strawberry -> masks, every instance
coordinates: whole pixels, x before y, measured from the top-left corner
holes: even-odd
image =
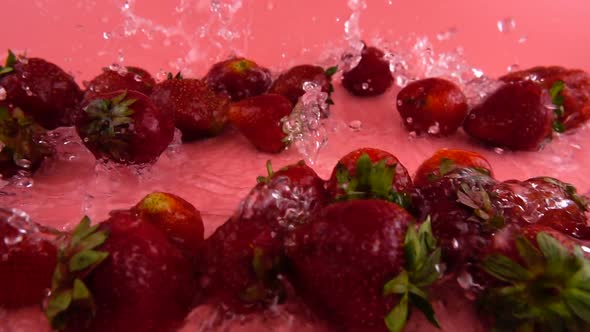
[[[572,237],[586,240],[590,239],[590,227],[587,220],[588,202],[586,197],[577,193],[576,189],[573,185],[548,177],[539,177],[522,181],[510,180],[495,185],[490,191],[490,196],[493,204],[498,212],[507,222],[525,226],[532,224],[546,225]]]
[[[156,85],[150,99],[166,114],[173,114],[175,119],[175,126],[181,130],[183,141],[189,141],[204,137],[213,136],[218,134],[224,129],[227,122],[227,113],[229,106],[229,100],[226,96],[212,91],[206,84],[199,80],[195,79],[187,79],[177,76],[168,79]]]
[[[305,92],[302,86],[307,82],[311,82],[316,84],[322,88],[320,90],[330,95],[334,90],[331,80],[332,76],[336,73],[338,67],[331,67],[325,70],[321,66],[307,65],[298,65],[281,74],[273,83],[268,92],[282,95],[289,99],[294,107],[300,98]],[[333,104],[332,100],[328,97],[328,103]]]
[[[590,280],[590,260],[585,257],[580,247],[574,245],[574,241],[565,235],[545,226],[539,225],[532,225],[524,228],[521,235],[510,240],[511,251],[492,252],[480,263],[480,268],[499,284],[486,290],[479,300],[483,314],[492,316],[496,325],[495,329],[499,331],[586,331],[590,329],[590,314],[587,309],[590,305],[590,291],[588,287]]]
[[[327,184],[328,189],[334,200],[341,200],[363,198],[375,198],[388,200],[407,208],[410,204],[408,193],[412,187],[412,181],[406,169],[395,156],[385,151],[372,148],[362,148],[351,152],[340,159],[332,172],[330,179]]]
[[[158,192],[152,192],[140,200],[131,210],[133,212],[137,214],[139,218],[154,225],[163,231],[168,237],[171,243],[175,245],[184,253],[186,257],[195,258],[199,252],[204,240],[204,225],[199,211],[191,204],[180,197],[170,193]]]
[[[72,77],[56,65],[40,58],[26,58],[22,57],[18,59],[10,50],[5,66],[0,68],[0,86],[1,94],[6,95],[5,102],[20,107],[37,122],[47,129],[53,129],[62,126],[72,125],[76,114],[78,105],[82,97],[82,92]]]
[[[17,210],[0,209],[0,232],[2,239],[0,243],[0,282],[0,308],[14,308],[36,304],[40,304],[51,283],[51,276],[56,264],[56,248],[47,230],[32,222],[26,214]]]
[[[296,289],[306,303],[321,317],[333,323],[339,331],[402,331],[413,306],[422,311],[433,324],[438,324],[428,300],[427,287],[440,277],[436,267],[440,258],[440,249],[436,248],[427,222],[416,232],[413,225],[413,218],[402,208],[387,201],[368,199],[334,203],[326,207],[307,224],[297,230],[292,244],[287,247],[287,253],[293,266],[293,272],[290,277]]]
[[[576,128],[582,124],[590,118],[590,75],[582,70],[571,69],[555,66],[549,67],[534,67],[529,69],[508,74],[500,77],[500,80],[507,82],[516,82],[525,80],[532,81],[540,85],[550,93],[554,107],[556,118],[553,124],[553,129],[558,132],[562,132]]]
[[[191,266],[178,249],[170,243],[164,233],[151,224],[140,219],[129,211],[119,211],[112,214],[108,220],[92,227],[88,218],[84,218],[72,233],[65,239],[59,249],[57,266],[54,274],[51,294],[48,298],[45,313],[54,329],[69,331],[111,331],[115,332],[148,331],[172,331],[179,326],[188,312],[194,295],[194,283]]]
[[[459,87],[453,83],[447,80],[439,78],[427,78],[410,83],[399,92],[397,96],[397,109],[402,117],[403,123],[407,130],[420,134],[429,134],[435,136],[447,136],[454,133],[460,126],[467,115],[468,111],[467,99]]]
[[[467,134],[486,143],[516,150],[537,150],[552,134],[552,123],[554,119],[553,111],[547,107],[548,101],[548,94],[537,84],[527,81],[504,84],[480,104],[474,107],[464,123],[463,128]]]
[[[485,157],[478,153],[464,150],[452,149],[441,149],[436,151],[433,156],[425,160],[417,169],[413,182],[415,186],[423,186],[458,168],[473,168],[478,170],[483,173],[487,173],[493,177],[492,171],[492,167]]]
[[[384,57],[384,52],[375,47],[369,47],[365,46],[362,51],[360,61],[357,66],[343,73],[342,78],[342,84],[347,91],[356,96],[365,97],[381,95],[393,85],[393,77],[390,70],[389,63]]]
[[[76,130],[86,146],[98,159],[106,159],[125,164],[140,164],[154,162],[166,148],[172,140],[174,133],[173,115],[162,111],[146,96],[136,91],[119,91],[101,94],[86,102],[81,115],[76,124]]]
[[[210,298],[215,298],[233,311],[242,312],[249,312],[266,307],[270,304],[283,299],[285,292],[280,276],[284,271],[284,238],[298,228],[307,223],[312,215],[326,203],[327,197],[323,182],[311,168],[302,161],[273,172],[270,163],[267,165],[269,177],[260,177],[257,184],[243,201],[233,217],[217,229],[213,235],[205,241],[202,267],[205,285]]]
[[[206,84],[214,91],[227,94],[232,101],[238,101],[250,97],[259,95],[265,93],[269,88],[272,82],[270,71],[266,68],[262,67],[250,60],[240,57],[236,57],[220,62],[213,65],[203,79]]]
[[[97,94],[117,91],[122,90],[132,90],[140,92],[146,95],[149,95],[156,84],[155,80],[152,77],[146,70],[138,67],[128,66],[129,67],[124,67],[119,70],[113,70],[109,68],[103,68],[103,72],[90,81],[85,83],[86,88],[85,99],[88,99]]]
[[[53,147],[46,141],[46,130],[40,126],[31,118],[25,115],[23,111],[19,108],[15,108],[5,107],[0,104],[0,178],[8,178],[23,170],[34,172],[41,164],[45,159],[53,154]]]
[[[479,254],[487,244],[494,233],[505,225],[505,221],[495,211],[491,201],[489,190],[497,182],[487,174],[471,168],[456,168],[430,182],[416,187],[412,195],[412,201],[418,219],[431,218],[433,234],[439,242],[442,249],[442,256],[449,273],[461,273],[467,264],[479,259]]]
[[[289,115],[292,110],[292,106],[289,100],[281,95],[273,94],[267,94],[259,96],[251,97],[232,104],[229,110],[229,118],[231,122],[258,150],[268,153],[277,153],[282,151],[286,146],[286,135],[282,129],[281,119]]]

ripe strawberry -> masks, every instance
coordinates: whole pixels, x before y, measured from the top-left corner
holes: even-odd
[[[338,67],[331,67],[325,70],[321,66],[305,65],[298,65],[281,74],[273,83],[268,92],[282,95],[291,101],[292,105],[295,106],[300,98],[305,92],[302,86],[307,82],[311,82],[316,84],[321,87],[321,91],[328,93],[328,103],[334,104],[333,103],[329,96],[334,90],[332,83],[331,84],[332,75],[336,73]]]
[[[229,110],[229,118],[232,124],[236,126],[241,133],[260,151],[270,153],[277,153],[282,151],[286,146],[285,138],[286,136],[282,129],[281,119],[289,115],[292,110],[292,106],[289,100],[280,95],[274,94],[266,94],[264,95],[252,97],[232,104]]]
[[[53,147],[45,139],[46,130],[36,123],[19,108],[15,108],[5,107],[0,104],[0,178],[8,178],[13,176],[20,170],[25,170],[33,172],[39,167],[45,158],[53,154]]]
[[[154,162],[166,148],[172,140],[174,133],[173,115],[162,111],[146,96],[136,91],[118,91],[98,95],[86,102],[81,115],[76,124],[77,131],[87,148],[94,154],[97,159],[109,159],[118,163],[129,164],[138,164]]]
[[[497,214],[491,201],[489,190],[497,182],[487,174],[471,168],[457,168],[436,179],[423,185],[417,186],[412,194],[412,201],[418,219],[423,220],[430,217],[432,222],[432,230],[442,249],[442,257],[450,273],[461,273],[467,264],[479,259],[481,250],[486,246],[494,232],[503,227],[505,223],[501,216]]]
[[[535,224],[545,225],[573,237],[586,240],[590,239],[590,228],[586,214],[588,210],[588,202],[586,197],[578,194],[574,186],[549,177],[540,177],[522,181],[510,180],[495,185],[490,191],[490,196],[497,213],[503,217],[507,223],[512,223],[524,226]]]
[[[403,123],[407,130],[422,134],[427,133],[434,136],[446,136],[455,132],[460,126],[467,115],[468,111],[467,99],[459,87],[453,83],[447,80],[439,78],[427,78],[410,83],[399,92],[397,98],[397,109],[402,117]]]
[[[41,303],[46,291],[51,286],[51,276],[56,264],[56,248],[47,232],[40,226],[32,222],[26,214],[17,210],[0,209],[0,256],[0,300],[0,308],[14,308]]]
[[[145,70],[138,67],[129,66],[123,68],[120,70],[114,70],[107,68],[103,68],[103,72],[85,84],[86,88],[85,99],[89,99],[96,94],[111,92],[122,90],[132,90],[140,92],[149,96],[156,83],[150,74]]]
[[[590,329],[590,315],[587,310],[590,305],[590,292],[587,287],[590,282],[590,262],[579,247],[575,247],[573,241],[565,235],[543,225],[532,225],[522,229],[522,235],[512,239],[509,244],[511,251],[491,252],[479,266],[486,274],[500,285],[488,288],[479,301],[483,312],[495,319],[496,330],[541,331],[586,331]]]
[[[206,84],[214,91],[227,94],[232,101],[238,101],[250,97],[259,95],[265,93],[269,88],[272,82],[270,71],[250,60],[241,57],[237,57],[214,64],[203,79]]]
[[[213,92],[208,86],[201,81],[196,79],[186,79],[177,76],[176,78],[170,78],[156,85],[150,99],[166,114],[173,114],[175,119],[175,126],[181,130],[183,140],[188,141],[200,138],[217,135],[224,129],[227,122],[227,113],[229,105],[229,99],[225,96],[221,94]]]
[[[284,272],[283,242],[286,236],[302,225],[306,224],[314,213],[327,203],[327,195],[322,182],[318,175],[302,161],[274,172],[268,163],[268,177],[260,177],[259,182],[242,202],[232,218],[216,230],[214,234],[205,242],[202,266],[205,284],[210,297],[222,302],[227,307],[236,312],[247,312],[263,308],[283,298],[284,290],[279,274]]]
[[[341,200],[363,198],[375,198],[388,200],[407,208],[410,204],[408,193],[412,187],[412,181],[406,169],[396,157],[385,151],[372,148],[362,148],[351,152],[341,158],[332,172],[330,179],[327,184],[328,191],[335,200]]]
[[[385,54],[379,49],[375,47],[369,47],[365,46],[362,51],[361,55],[361,59],[357,66],[343,73],[342,78],[342,84],[344,88],[354,95],[364,97],[381,95],[390,88],[393,82],[393,77],[390,70],[388,61],[384,59]]]
[[[572,70],[556,66],[549,67],[534,67],[529,69],[508,74],[499,78],[506,82],[516,82],[525,80],[532,81],[540,85],[549,92],[552,98],[552,102],[555,107],[554,111],[556,116],[553,126],[555,131],[560,132],[576,128],[585,122],[590,118],[590,75],[584,71],[575,69]]]
[[[163,231],[168,237],[170,241],[184,253],[186,257],[195,258],[199,252],[204,240],[204,225],[199,211],[191,204],[180,197],[170,193],[158,192],[152,192],[146,196],[130,210],[137,214],[139,218],[154,225]]]
[[[487,173],[493,177],[492,171],[492,167],[485,157],[478,153],[464,150],[452,149],[441,149],[436,151],[433,156],[423,162],[418,168],[413,180],[414,186],[423,186],[437,179],[458,168],[473,168],[483,173]]]
[[[32,117],[41,125],[47,129],[52,129],[62,126],[68,126],[73,124],[78,105],[82,97],[82,92],[72,77],[54,64],[39,58],[23,58],[17,59],[13,53],[9,51],[5,66],[0,68],[0,90],[6,95],[5,102],[19,107]]]
[[[333,323],[339,331],[402,331],[413,305],[422,311],[436,326],[436,321],[425,289],[440,276],[435,267],[440,258],[440,249],[436,248],[427,222],[420,229],[419,235],[414,229],[413,218],[402,208],[386,201],[369,199],[340,202],[329,205],[312,219],[310,223],[299,228],[295,233],[294,242],[286,249],[293,266],[293,272],[290,278],[298,292],[315,313]]]
[[[463,127],[467,134],[486,143],[516,150],[532,150],[539,149],[544,141],[551,137],[554,117],[553,111],[546,106],[548,102],[548,94],[537,84],[527,81],[505,84],[493,93],[479,105],[473,108],[470,114],[465,120]]]
[[[127,211],[113,212],[108,220],[92,227],[88,218],[84,218],[59,249],[59,260],[53,278],[52,292],[47,302],[45,313],[54,329],[69,331],[102,331],[125,332],[172,331],[181,323],[188,312],[194,295],[194,283],[192,271],[189,263],[160,230]]]

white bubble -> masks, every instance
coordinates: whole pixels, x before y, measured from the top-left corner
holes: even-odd
[[[516,21],[512,18],[508,17],[497,21],[497,27],[498,31],[504,33],[508,33],[514,31],[516,27]]]

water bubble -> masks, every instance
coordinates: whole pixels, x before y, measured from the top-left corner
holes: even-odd
[[[480,69],[476,68],[472,68],[472,71],[475,77],[477,78],[481,78],[484,74],[484,72]]]
[[[4,238],[4,243],[8,246],[14,245],[19,243],[23,240],[23,236],[21,233],[17,233],[14,235],[5,235]]]
[[[367,83],[362,83],[361,86],[362,89],[365,90],[369,89],[369,84]]]
[[[528,40],[528,36],[524,35],[526,36],[522,36],[518,39],[518,43],[520,44],[523,44],[527,42]]]
[[[442,41],[444,41],[449,40],[455,36],[457,32],[457,28],[456,27],[452,27],[447,30],[437,33],[436,36],[437,40]]]
[[[22,158],[24,159],[19,159],[15,160],[15,164],[20,167],[27,169],[30,169],[32,165],[32,163],[30,160],[26,159]]]
[[[349,121],[348,127],[353,131],[360,131],[362,127],[362,122],[359,120],[354,120],[350,122]]]
[[[429,127],[427,132],[432,135],[436,135],[440,133],[440,126],[438,122],[435,122],[434,124]]]
[[[107,40],[111,39],[112,35],[112,33],[110,32],[103,32],[103,37],[106,41]]]
[[[507,71],[510,72],[515,72],[520,70],[520,66],[517,64],[512,64],[507,67]]]
[[[33,92],[32,92],[30,87],[28,86],[24,86],[23,89],[24,89],[26,94],[28,95],[26,96],[33,96]]]
[[[4,87],[0,87],[0,101],[2,101],[6,99],[7,95],[7,93]]]
[[[412,117],[408,117],[404,120],[409,124],[412,124],[413,123],[413,119]]]
[[[504,154],[505,150],[499,147],[494,148],[493,150],[496,154],[500,155]]]
[[[497,21],[497,28],[499,32],[504,33],[508,33],[514,31],[516,27],[516,21],[512,18],[508,17]]]
[[[15,185],[18,187],[25,188],[29,188],[33,187],[35,181],[27,176],[19,178],[18,178],[16,179]]]
[[[399,75],[395,77],[395,81],[397,86],[401,88],[405,87],[409,83],[409,79],[405,76],[403,75]]]

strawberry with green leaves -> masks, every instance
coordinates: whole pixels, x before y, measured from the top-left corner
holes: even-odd
[[[103,68],[103,72],[99,75],[95,77],[90,81],[85,83],[86,88],[85,99],[88,99],[97,94],[117,91],[122,90],[133,90],[144,94],[149,95],[156,83],[150,73],[139,67],[128,66],[115,70],[108,68]]]
[[[286,135],[282,128],[281,120],[292,112],[292,107],[291,103],[286,97],[276,94],[265,94],[259,96],[251,97],[232,104],[229,109],[229,121],[260,151],[270,153],[279,153],[287,147]]]
[[[76,130],[86,146],[94,155],[98,159],[110,160],[121,164],[143,164],[156,161],[160,155],[172,141],[174,133],[174,118],[173,114],[163,112],[147,96],[135,91],[119,91],[96,95],[93,99],[86,101],[80,116],[76,124]]]
[[[440,262],[440,250],[433,239],[428,222],[423,223],[418,232],[414,228],[414,219],[402,207],[383,200],[368,199],[333,203],[327,206],[308,223],[295,231],[294,239],[287,247],[287,253],[293,268],[290,278],[298,293],[317,315],[329,321],[340,331],[402,331],[413,310],[420,310],[434,325],[438,326],[433,310],[429,302],[428,289],[440,276],[436,267]]]
[[[311,217],[327,203],[328,195],[324,188],[324,183],[313,170],[302,161],[273,171],[270,162],[267,164],[268,176],[259,176],[258,183],[241,203],[234,216],[221,226],[205,242],[202,266],[204,283],[209,299],[222,303],[232,311],[241,312],[249,312],[262,309],[277,301],[283,300],[285,293],[284,286],[279,276],[285,272],[284,241],[294,230],[308,223]]]
[[[532,224],[522,230],[522,235],[510,239],[511,251],[492,252],[479,264],[480,268],[498,285],[487,288],[478,300],[483,314],[492,318],[495,324],[495,331],[590,331],[590,261],[580,247],[569,237],[550,228]]]
[[[105,222],[91,226],[89,218],[84,218],[71,234],[64,238],[58,252],[58,261],[53,277],[51,292],[46,302],[45,313],[52,327],[57,330],[76,332],[80,331],[147,332],[173,331],[181,324],[189,310],[193,299],[195,287],[192,268],[189,262],[176,247],[172,245],[165,234],[156,227],[127,211],[117,211]]]
[[[238,101],[246,98],[263,94],[270,88],[272,82],[271,73],[267,68],[260,66],[253,61],[242,57],[236,57],[214,64],[202,80],[214,91],[227,94],[232,101]]]
[[[168,236],[170,241],[175,245],[190,259],[194,259],[198,256],[204,240],[204,227],[200,212],[189,202],[178,196],[170,193],[160,192],[152,192],[141,199],[131,210],[139,216],[139,218],[154,225],[159,228]]]
[[[184,141],[189,141],[201,138],[218,135],[225,127],[228,120],[229,99],[225,95],[213,91],[204,83],[197,79],[184,78],[177,74],[174,78],[170,74],[168,79],[157,84],[154,89],[151,95],[152,101],[166,114],[174,115],[175,125],[182,133],[182,137]]]
[[[406,169],[396,157],[385,151],[373,148],[362,148],[353,151],[341,158],[334,169],[328,182],[327,187],[334,200],[360,199],[373,198],[388,200],[397,204],[403,207],[409,207],[411,202],[409,199],[409,193],[412,186],[412,181]]]
[[[34,172],[46,158],[52,155],[54,151],[53,147],[46,141],[46,130],[36,123],[32,118],[28,116],[19,108],[13,108],[0,104],[0,178],[9,178],[21,171],[27,171]]]
[[[305,92],[303,87],[306,82],[317,84],[321,89],[321,91],[328,94],[328,104],[334,104],[330,96],[334,89],[334,88],[331,82],[332,76],[336,73],[338,69],[336,66],[325,69],[319,66],[309,65],[299,65],[294,67],[293,67],[283,73],[275,80],[270,88],[269,93],[273,93],[282,95],[288,98],[294,107],[296,105],[299,99]]]
[[[56,247],[54,243],[55,232],[32,222],[27,215],[20,211],[13,209],[0,209],[0,252],[0,297],[0,308],[9,309],[40,304],[51,284],[51,278],[56,262]]]
[[[78,105],[82,98],[82,93],[72,76],[68,74],[56,65],[40,58],[33,58],[17,57],[9,50],[5,65],[0,68],[0,94],[6,96],[4,101],[22,109],[38,123],[47,129],[54,129],[61,126],[69,126],[73,124],[78,109]]]

